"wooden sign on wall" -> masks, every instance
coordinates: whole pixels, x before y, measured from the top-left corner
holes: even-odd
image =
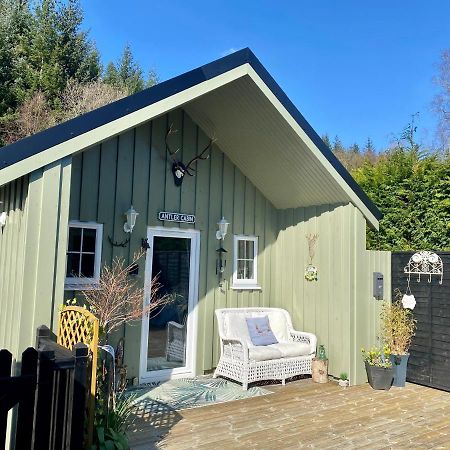
[[[166,221],[183,223],[187,223],[194,224],[195,222],[195,215],[189,214],[180,213],[168,212],[159,212],[158,215],[158,220],[162,221]]]

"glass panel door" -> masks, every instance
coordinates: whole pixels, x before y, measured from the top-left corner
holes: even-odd
[[[153,312],[148,322],[147,371],[149,372],[167,369],[173,369],[186,366],[187,323],[189,311],[191,246],[191,238],[163,236],[154,235],[153,239],[152,252],[152,280],[156,275],[161,286],[159,291],[159,295],[168,295],[172,296],[172,302]]]

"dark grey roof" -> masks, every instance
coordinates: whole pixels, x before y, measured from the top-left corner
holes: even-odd
[[[247,63],[251,66],[332,165],[378,220],[382,218],[382,214],[306,120],[249,48],[245,48],[229,55],[178,76],[135,94],[33,135],[0,149],[0,170],[63,142],[73,138],[175,94]]]

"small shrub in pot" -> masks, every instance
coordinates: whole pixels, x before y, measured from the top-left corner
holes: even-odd
[[[349,385],[349,381],[347,373],[343,372],[340,375],[338,382],[341,387],[348,387]]]
[[[383,342],[390,350],[391,355],[390,357],[394,370],[394,380],[393,385],[400,387],[405,386],[407,366],[407,362],[409,357],[409,349],[416,330],[416,321],[411,310],[403,307],[399,298],[394,303],[384,302],[382,306],[380,315],[381,321],[381,338]]]
[[[383,348],[372,348],[366,351],[363,347],[362,351],[361,349],[369,383],[373,389],[382,390],[389,390],[392,385],[393,379],[393,371],[392,364],[389,358],[390,356],[390,349],[385,345]]]

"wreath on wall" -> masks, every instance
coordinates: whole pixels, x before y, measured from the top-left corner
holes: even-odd
[[[318,281],[318,271],[317,267],[313,265],[313,260],[315,253],[315,246],[319,235],[311,233],[305,236],[308,242],[309,254],[309,263],[305,270],[305,275],[304,273],[305,280],[312,282],[313,281]]]

